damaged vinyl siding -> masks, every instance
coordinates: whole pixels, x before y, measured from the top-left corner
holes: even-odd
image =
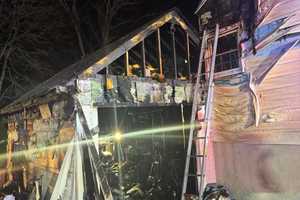
[[[273,7],[256,30],[257,46],[256,44],[257,51],[254,55],[249,45],[244,45],[242,61],[245,69],[245,74],[249,74],[247,80],[241,80],[238,75],[228,78],[227,81],[217,81],[215,86],[214,111],[214,122],[215,126],[213,130],[216,134],[216,141],[240,141],[250,143],[271,143],[276,142],[284,144],[297,144],[300,138],[298,136],[300,120],[298,112],[298,92],[299,79],[297,76],[300,63],[299,60],[299,42],[300,38],[299,33],[290,36],[291,30],[299,29],[300,9],[300,2],[296,0],[287,0],[283,2],[275,3]],[[230,85],[226,83],[236,81],[239,83]],[[288,137],[282,139],[285,133]],[[250,82],[253,88],[250,90]],[[275,139],[275,134],[278,139]]]
[[[263,12],[257,16],[263,18],[257,26],[255,35],[256,39],[256,55],[252,48],[251,41],[243,42],[242,47],[242,61],[245,71],[243,76],[249,78],[242,80],[236,75],[223,80],[217,80],[214,89],[215,94],[212,132],[214,136],[214,153],[216,161],[216,178],[218,183],[225,185],[230,189],[236,199],[251,200],[280,200],[284,199],[295,200],[300,198],[299,183],[299,168],[300,164],[298,155],[300,140],[300,106],[299,102],[300,82],[299,76],[300,72],[300,47],[299,43],[300,37],[300,1],[296,0],[270,1],[258,1],[260,6],[258,12]]]
[[[249,86],[249,77],[245,75],[237,75],[236,77],[229,79],[218,80],[215,84],[214,92],[213,109],[213,124],[212,122],[213,131],[217,133],[214,140],[217,141],[232,141],[238,138],[243,136],[243,131],[251,126],[255,126],[254,103]]]

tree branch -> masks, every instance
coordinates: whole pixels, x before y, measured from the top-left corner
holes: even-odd
[[[9,59],[11,49],[10,48],[7,52],[5,57],[4,58],[3,66],[1,71],[0,82],[0,95],[3,87],[4,80],[8,65],[8,57]]]
[[[68,14],[72,23],[77,37],[78,43],[79,48],[81,53],[81,56],[84,57],[86,56],[86,52],[84,46],[83,40],[81,32],[80,23],[80,19],[77,10],[77,4],[76,6],[77,1],[76,0],[72,0],[72,3],[71,8],[68,6],[65,0],[59,0],[60,3]]]

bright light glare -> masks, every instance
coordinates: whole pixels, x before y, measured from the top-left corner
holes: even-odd
[[[167,133],[180,130],[180,131],[184,129],[189,129],[192,127],[196,128],[200,126],[197,124],[186,124],[184,125],[177,125],[165,127],[161,127],[143,130],[131,132],[124,134],[120,131],[116,131],[115,134],[110,134],[95,138],[83,140],[81,140],[74,142],[72,141],[68,143],[57,144],[38,148],[34,148],[26,150],[13,152],[11,156],[14,158],[17,158],[23,156],[27,156],[29,157],[34,155],[37,153],[52,151],[64,150],[65,149],[71,145],[83,145],[92,144],[103,141],[109,141],[113,140],[120,141],[124,138],[129,138],[144,137],[142,138],[157,137],[153,135],[155,134],[162,133]],[[8,158],[8,154],[6,153],[4,154],[0,154],[0,161],[2,161]],[[168,137],[175,137],[173,136],[165,136]]]
[[[121,142],[123,138],[123,134],[119,131],[116,131],[114,135],[114,137],[115,141],[120,142]]]

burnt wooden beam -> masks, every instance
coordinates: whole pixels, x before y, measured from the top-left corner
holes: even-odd
[[[156,31],[161,27],[167,23],[172,21],[172,22],[177,24],[183,29],[189,33],[192,40],[199,44],[199,40],[198,36],[187,24],[174,9],[158,19],[148,24],[143,27],[134,35],[129,40],[125,42],[115,49],[107,53],[107,55],[102,58],[97,62],[93,65],[87,68],[81,75],[81,76],[85,77],[87,73],[88,74],[95,74],[97,73],[110,64],[115,60],[141,42],[147,37]]]
[[[146,74],[146,63],[145,48],[145,42],[143,39],[142,44],[142,59],[143,71],[145,77]]]
[[[160,30],[158,27],[157,31],[157,35],[158,51],[158,55],[159,65],[160,73],[160,77],[163,77],[163,69],[162,58],[161,45]]]
[[[129,54],[127,50],[125,53],[125,70],[126,68],[125,72],[127,73],[124,73],[128,76],[130,72],[129,71]]]
[[[177,67],[177,60],[176,51],[176,47],[175,32],[175,28],[174,24],[172,24],[170,30],[171,28],[172,40],[172,46],[173,54],[174,70],[174,79],[176,80],[178,76]]]
[[[186,42],[187,54],[187,58],[188,66],[189,80],[191,77],[191,67],[190,52],[190,48],[189,35],[187,31],[186,33]]]

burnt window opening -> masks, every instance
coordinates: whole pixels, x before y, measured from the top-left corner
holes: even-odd
[[[240,18],[241,0],[211,0],[213,1],[208,1],[201,9],[199,13],[198,11],[200,25],[200,29],[203,30],[206,28],[210,29],[214,28],[216,23],[219,23],[220,27],[225,27],[236,23],[240,21]]]
[[[218,41],[218,45],[216,59],[215,68],[215,72],[220,72],[237,68],[239,68],[239,56],[238,41],[237,32],[235,32],[219,38]]]

